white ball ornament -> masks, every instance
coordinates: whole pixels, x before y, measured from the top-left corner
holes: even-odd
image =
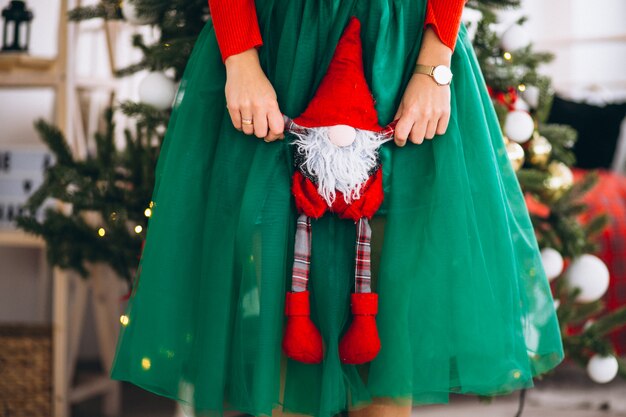
[[[564,261],[562,256],[557,250],[553,248],[548,247],[541,250],[541,257],[543,266],[547,277],[550,281],[554,279],[560,275],[563,271]]]
[[[590,359],[587,365],[586,369],[589,376],[595,383],[607,383],[613,380],[616,376],[618,372],[618,363],[616,358],[612,355],[603,356],[599,354],[595,354]]]
[[[512,140],[519,143],[523,143],[529,140],[533,133],[534,129],[534,121],[528,112],[523,110],[513,110],[507,114],[504,129],[507,137]]]
[[[121,7],[123,16],[124,16],[125,20],[134,25],[145,25],[150,24],[154,22],[153,16],[145,15],[139,16],[137,11],[136,6],[131,0],[123,0]]]
[[[176,83],[161,72],[151,72],[139,83],[139,96],[141,103],[148,104],[160,110],[168,109],[172,104],[176,94]]]
[[[515,110],[519,110],[530,111],[530,107],[526,101],[520,97],[518,96],[515,102],[514,106]]]
[[[572,261],[565,274],[566,283],[570,289],[579,288],[581,291],[575,300],[583,303],[596,301],[607,291],[609,284],[609,272],[607,267],[602,260],[595,256],[590,254],[583,254]]]
[[[524,28],[518,24],[514,24],[505,31],[502,35],[500,40],[500,44],[503,50],[511,52],[524,48],[530,44],[530,38],[528,34]]]
[[[526,85],[524,91],[521,92],[521,95],[526,102],[530,107],[534,109],[538,107],[539,103],[540,91],[538,87],[533,85]]]

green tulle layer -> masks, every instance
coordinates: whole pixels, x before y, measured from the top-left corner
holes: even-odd
[[[235,130],[225,107],[225,72],[211,22],[201,32],[182,81],[158,163],[153,208],[134,292],[127,309],[128,323],[122,328],[111,376],[189,405],[198,416],[221,416],[224,410],[235,409],[255,415],[268,415],[280,404],[284,410],[323,417],[370,403],[373,397],[389,397],[416,405],[447,402],[449,393],[495,395],[533,386],[533,377],[551,369],[564,358],[553,302],[522,192],[506,153],[501,131],[465,27],[462,23],[452,59],[451,119],[446,133],[418,145],[410,143],[401,148],[389,141],[382,148],[385,202],[372,221],[374,291],[379,294],[378,325],[382,347],[378,357],[366,365],[343,365],[338,358],[337,345],[350,320],[349,299],[354,281],[355,224],[330,214],[312,223],[311,293],[312,317],[323,335],[326,351],[323,363],[310,365],[287,360],[281,353],[284,297],[289,288],[297,212],[290,193],[292,166],[290,139],[268,143]],[[259,50],[262,67],[276,90],[281,111],[294,118],[303,111],[318,87],[349,17],[355,15],[361,20],[365,75],[375,98],[381,126],[391,122],[413,70],[421,40],[426,0],[256,0],[264,46]]]

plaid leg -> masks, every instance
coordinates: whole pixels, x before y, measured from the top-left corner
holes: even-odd
[[[371,229],[367,217],[363,217],[359,219],[357,227],[357,240],[356,249],[355,272],[355,293],[367,293],[371,292],[371,249],[370,245],[371,237]]]
[[[306,291],[308,284],[310,263],[311,245],[311,222],[309,217],[301,213],[297,220],[297,225],[294,250],[294,259],[292,277],[292,291],[297,292]]]

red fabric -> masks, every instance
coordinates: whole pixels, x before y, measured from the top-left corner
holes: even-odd
[[[258,23],[255,4],[255,0],[208,0],[211,17],[223,63],[229,56],[240,53],[254,47],[261,47],[263,43]]]
[[[215,31],[223,62],[231,55],[240,53],[253,47],[259,47],[263,45],[259,28],[254,0],[208,0]],[[465,0],[428,0],[424,28],[430,25],[441,41],[453,50],[458,33],[462,11]]]
[[[578,220],[583,224],[603,213],[609,214],[610,220],[609,224],[598,237],[599,253],[593,253],[605,262],[609,270],[610,276],[609,288],[603,298],[609,312],[626,305],[626,176],[602,169],[598,169],[599,179],[598,183],[583,197],[582,201],[588,205],[588,210],[578,216]],[[611,340],[618,354],[626,354],[626,328],[622,327],[611,334]],[[529,211],[543,217],[549,215],[549,209],[527,195],[526,199]],[[573,167],[574,181],[578,182],[589,171]]]
[[[284,352],[287,357],[305,363],[320,363],[323,357],[323,342],[320,332],[310,318],[310,310],[309,291],[303,291],[299,292],[287,292],[285,304],[285,314],[287,317],[287,321],[283,335],[282,346]]]
[[[333,56],[326,73],[319,86],[314,96],[303,113],[293,120],[296,124],[306,127],[317,127],[343,124],[359,129],[374,131],[379,131],[383,129],[378,123],[378,116],[374,104],[374,99],[364,76],[360,30],[361,26],[359,19],[352,15],[337,45]]]
[[[462,13],[466,0],[428,0],[424,25],[424,30],[430,25],[433,29],[440,40],[453,51],[454,51],[461,20]]]
[[[312,218],[321,218],[327,210],[337,213],[340,218],[351,219],[356,222],[362,217],[366,217],[369,219],[374,215],[382,203],[384,196],[382,182],[382,169],[379,168],[365,183],[360,198],[354,201],[349,205],[345,203],[343,193],[336,191],[336,197],[331,208],[329,208],[326,202],[318,193],[316,185],[309,179],[302,174],[299,170],[295,170],[292,179],[291,191],[294,196],[296,207],[299,213],[303,213]]]
[[[351,293],[351,311],[353,315],[353,319],[348,329],[341,339],[339,346],[339,353],[342,363],[353,364],[360,364],[371,361],[376,357],[380,350],[381,345],[375,319],[378,308],[378,295],[375,293]]]

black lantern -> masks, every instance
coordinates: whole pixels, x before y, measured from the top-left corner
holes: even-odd
[[[4,26],[2,48],[2,52],[24,52],[28,51],[30,38],[30,24],[33,18],[33,14],[26,6],[25,2],[21,0],[12,0],[8,6],[2,10],[2,15],[4,22]]]

